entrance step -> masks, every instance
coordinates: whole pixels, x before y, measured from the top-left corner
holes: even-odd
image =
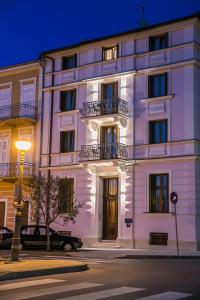
[[[118,243],[112,240],[103,240],[98,242],[97,242],[92,246],[95,248],[113,248],[117,249],[122,248],[117,244]]]

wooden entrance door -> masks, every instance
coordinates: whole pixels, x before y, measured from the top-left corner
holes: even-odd
[[[5,226],[5,223],[4,225],[5,221],[5,201],[0,201],[0,226]]]
[[[103,239],[110,240],[114,240],[117,238],[118,232],[118,178],[103,178]]]

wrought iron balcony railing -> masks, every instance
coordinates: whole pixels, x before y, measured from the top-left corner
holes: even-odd
[[[87,145],[81,146],[80,159],[80,161],[99,160],[116,159],[126,159],[128,156],[128,152],[126,146],[126,145],[118,143],[114,143],[112,144],[105,144]]]
[[[120,114],[124,116],[128,116],[128,102],[125,101],[119,98],[114,98],[112,99],[103,99],[99,101],[85,102],[84,102],[82,107],[80,110],[82,117],[91,117],[105,115],[116,114]]]
[[[34,120],[37,120],[37,107],[36,107],[29,103],[20,103],[20,104],[5,106],[0,106],[0,120],[17,119],[22,118],[26,118]]]
[[[14,178],[19,176],[19,169],[20,165],[19,162],[15,162],[17,163],[1,163],[0,166],[0,178],[4,178],[2,177],[9,178]],[[24,171],[23,173],[24,177],[29,177],[36,174],[38,169],[38,164],[34,163],[24,162]]]

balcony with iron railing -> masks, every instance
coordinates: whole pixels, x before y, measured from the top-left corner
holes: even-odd
[[[80,109],[81,115],[82,113],[82,118],[92,118],[104,116],[115,115],[119,115],[126,118],[128,117],[128,102],[119,98],[114,98],[112,99],[103,99],[99,101],[84,102],[82,108]]]
[[[25,123],[35,123],[37,120],[37,107],[33,105],[31,104],[33,103],[20,103],[18,104],[12,105],[0,106],[0,124],[3,123],[17,125],[17,124],[19,121]]]
[[[19,177],[20,163],[18,162],[14,162],[16,163],[0,163],[0,178],[3,179],[15,179]],[[27,178],[33,175],[36,175],[38,171],[38,165],[39,164],[35,163],[24,162],[23,176],[26,178]]]
[[[81,146],[80,157],[80,161],[84,161],[101,160],[105,160],[120,159],[124,160],[128,158],[128,153],[126,145],[119,143],[114,143],[110,144],[101,144],[89,145],[85,145]]]

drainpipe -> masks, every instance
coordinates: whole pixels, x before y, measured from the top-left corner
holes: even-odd
[[[48,157],[48,176],[47,174],[48,181],[49,183],[51,174],[50,168],[51,164],[51,156],[52,140],[52,136],[53,116],[53,99],[54,93],[52,89],[51,91],[50,104],[50,118],[49,123],[50,121],[49,132],[49,138]],[[55,67],[55,63],[53,58],[49,56],[41,56],[40,60],[40,64],[42,68],[42,89],[44,89],[45,85],[44,86],[45,78],[45,68],[46,62],[48,59],[51,60],[51,72],[53,73],[54,71]],[[44,113],[44,90],[42,90],[42,94],[41,113],[41,131],[40,140],[42,141],[43,139],[43,133]],[[41,167],[42,146],[42,142],[40,144],[40,155],[39,166]],[[51,82],[51,86],[54,86],[54,74],[53,74],[52,75]],[[48,189],[47,196],[47,203],[49,203],[49,191]],[[37,215],[37,224],[39,224],[39,212]],[[41,171],[39,171],[39,176],[41,175]]]
[[[134,201],[135,199],[134,195],[135,191],[134,184],[135,186],[135,163],[133,163],[133,200],[132,207],[133,211],[132,214],[133,218],[132,227],[132,237],[134,241],[134,249],[135,247],[134,233],[135,229],[135,213],[134,208],[135,210],[135,205]],[[135,75],[132,76],[134,76],[133,79],[133,142],[132,157],[133,155],[132,159],[134,160],[134,152],[135,136],[135,106],[134,108],[135,104]]]

